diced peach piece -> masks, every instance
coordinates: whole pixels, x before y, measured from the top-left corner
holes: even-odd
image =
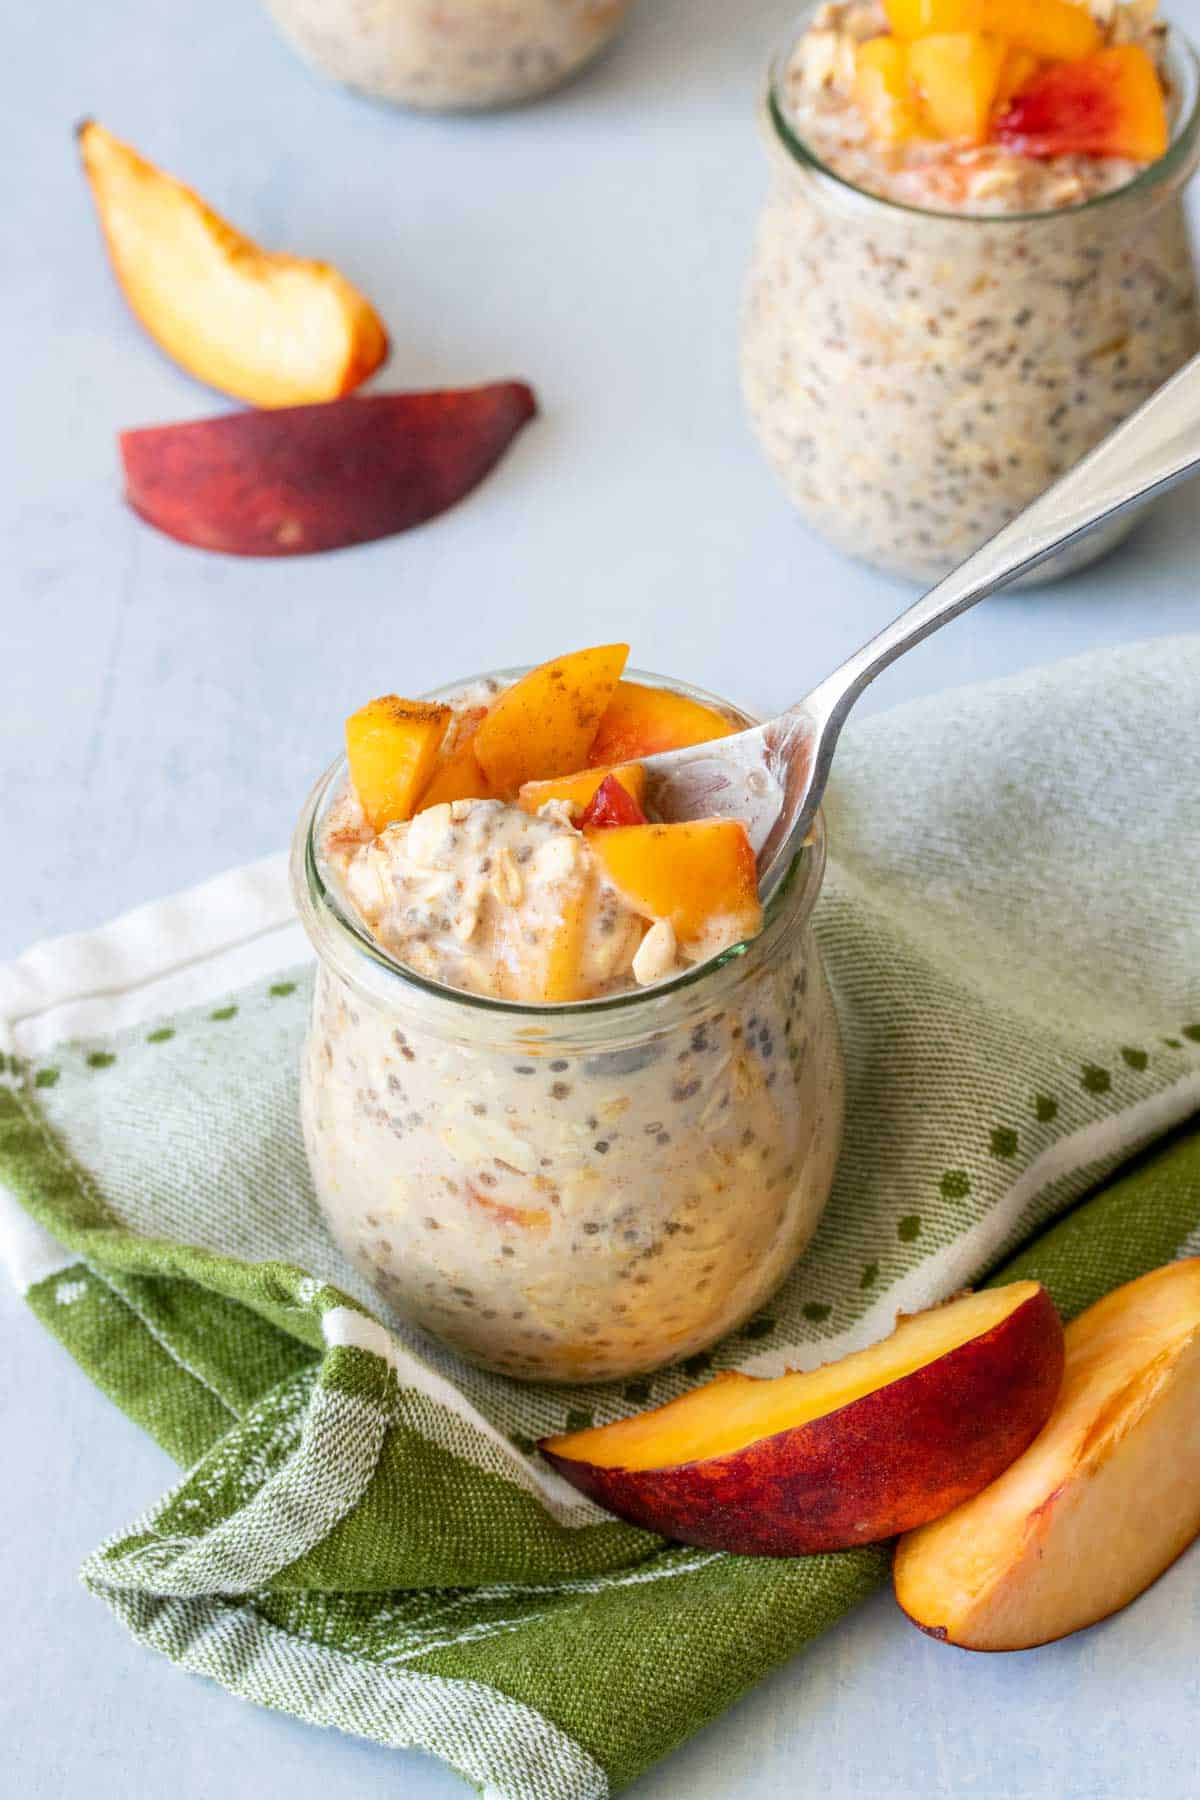
[[[393,695],[372,700],[346,721],[345,733],[351,781],[372,831],[379,832],[388,824],[409,819],[433,769],[451,712],[447,706],[402,699]]]
[[[731,1371],[651,1412],[541,1442],[542,1454],[568,1481],[622,1517],[668,1537],[740,1554],[795,1555],[848,1548],[888,1537],[911,1521],[927,1522],[984,1488],[1026,1449],[1051,1412],[1063,1373],[1063,1329],[1047,1291],[1029,1280],[957,1299],[900,1321],[890,1338],[811,1371],[762,1379]]]
[[[546,781],[531,781],[523,784],[518,795],[518,803],[527,812],[536,813],[541,806],[552,800],[566,801],[573,812],[583,812],[606,777],[613,775],[639,807],[644,803],[646,781],[644,771],[638,763],[631,763],[611,768],[596,768]]]
[[[893,32],[900,38],[912,40],[932,35],[968,33],[997,36],[1046,60],[1075,60],[1095,52],[1101,45],[1100,31],[1088,7],[1074,0],[885,0],[885,9]]]
[[[618,644],[590,648],[562,656],[533,669],[496,698],[475,736],[475,753],[496,794],[505,798],[514,797],[525,781],[544,780],[578,771],[587,765],[596,731],[613,695],[628,656],[628,645]]]
[[[1007,48],[999,39],[972,33],[948,33],[921,37],[907,46],[911,79],[919,91],[930,121],[939,139],[976,145],[983,143],[988,135],[993,105]]]
[[[1080,0],[981,0],[981,15],[977,29],[1029,51],[1041,60],[1072,61],[1090,55],[1099,48],[1102,40],[1095,18],[1087,5]]]
[[[645,825],[648,821],[639,801],[635,800],[614,774],[610,773],[604,778],[587,804],[579,820],[579,828],[583,831]]]
[[[550,1211],[546,1208],[529,1208],[495,1199],[480,1192],[474,1184],[467,1183],[467,1191],[470,1201],[495,1223],[504,1226],[541,1233],[547,1230],[550,1224]]]
[[[480,767],[471,742],[462,745],[436,767],[431,779],[418,804],[417,811],[424,811],[436,805],[450,803],[457,800],[484,799],[491,797],[489,784]]]
[[[583,941],[585,929],[585,912],[582,896],[574,895],[565,902],[561,923],[547,950],[541,972],[540,991],[534,997],[540,1004],[559,1004],[584,999],[587,995],[583,979]]]
[[[983,0],[884,0],[884,10],[892,32],[897,38],[910,40],[931,34],[978,30]]]
[[[195,192],[159,170],[93,120],[78,130],[80,149],[117,279],[133,312],[168,355],[194,376],[226,394],[259,407],[282,407],[332,399],[355,388],[383,362],[388,346],[383,324],[365,297],[329,264],[264,251],[211,210]]]
[[[1136,45],[1120,45],[1072,63],[1061,63],[1041,71],[1012,101],[995,121],[994,136],[1009,148],[1028,157],[1048,157],[1065,154],[1121,157],[1144,162],[1156,161],[1167,149],[1169,134],[1164,97],[1155,66],[1145,49]]]
[[[880,36],[861,43],[857,49],[855,71],[855,96],[872,138],[880,144],[898,145],[926,136],[918,98],[911,81],[909,65],[909,46],[895,37]]]
[[[588,841],[610,880],[633,910],[652,920],[669,919],[681,946],[696,946],[718,929],[732,942],[754,935],[762,926],[755,859],[745,828],[739,821],[714,819],[600,829],[588,833]]]
[[[435,805],[466,799],[491,798],[489,784],[475,756],[474,739],[479,725],[486,714],[486,708],[477,708],[457,719],[458,733],[451,747],[440,751],[428,784],[420,794],[416,811],[423,811]]]
[[[1001,69],[993,106],[994,114],[1002,109],[1039,71],[1041,64],[1038,57],[1028,50],[1016,45],[1009,45]]]
[[[740,729],[727,716],[687,696],[668,689],[622,680],[618,685],[599,726],[587,760],[592,767],[611,768],[643,757],[721,738]]]

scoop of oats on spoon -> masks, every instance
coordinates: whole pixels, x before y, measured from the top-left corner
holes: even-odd
[[[744,820],[756,853],[761,897],[765,901],[779,883],[810,830],[825,789],[840,732],[854,702],[877,675],[903,653],[978,602],[1026,573],[1102,522],[1182,480],[1200,466],[1200,357],[1196,357],[1064,476],[950,574],[853,655],[790,710],[760,726],[690,748],[643,758],[648,802],[658,817],[667,820],[720,816]]]

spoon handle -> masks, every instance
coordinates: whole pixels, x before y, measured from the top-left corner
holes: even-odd
[[[822,724],[813,783],[819,800],[840,728],[855,701],[875,677],[903,653],[978,602],[1029,571],[1094,526],[1157,493],[1165,491],[1200,466],[1200,358],[1196,356],[1159,389],[1143,405],[1034,502],[839,667],[806,697],[799,709]]]

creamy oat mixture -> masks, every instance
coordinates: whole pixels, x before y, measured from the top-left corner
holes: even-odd
[[[945,210],[912,211],[849,190],[799,159],[768,120],[771,183],[746,290],[742,331],[743,387],[750,419],[764,450],[801,515],[839,549],[918,582],[932,582],[948,572],[1075,463],[1200,349],[1200,306],[1181,189],[1196,165],[1195,141],[1167,173],[1152,172],[1098,206],[1079,207],[1073,165],[1021,172],[1021,182],[1063,184],[1050,212],[1030,217],[1008,216],[1023,189],[974,196],[971,218]],[[887,167],[887,153],[876,156],[863,186],[1007,176],[991,150],[977,163],[972,151]],[[1130,514],[1093,534],[1039,573],[1039,579],[1080,566],[1111,547],[1134,522]],[[818,148],[847,174],[864,147],[850,140],[840,153],[831,138]],[[824,110],[845,120],[840,102],[804,99],[809,127],[819,134]],[[1094,184],[1114,181],[1120,171],[1101,168],[1087,176]],[[798,63],[792,58],[787,79],[794,93]]]
[[[332,78],[380,98],[413,107],[450,110],[502,106],[537,97],[568,79],[610,41],[622,24],[632,0],[371,0],[266,0],[271,12],[287,37],[304,56]]]
[[[885,145],[872,140],[854,94],[855,58],[858,45],[889,30],[880,0],[828,0],[801,35],[783,73],[778,94],[794,129],[815,156],[838,176],[869,193],[910,206],[986,216],[1054,210],[1076,205],[1124,186],[1145,166],[1124,158],[1069,155],[1037,158],[1019,155],[994,142],[973,146],[935,141]],[[1156,0],[1098,0],[1092,7],[1106,45],[1140,43],[1153,57],[1170,92],[1164,51],[1166,28],[1158,19]]]
[[[419,973],[450,986],[503,999],[542,1001],[545,967],[559,954],[579,959],[581,987],[590,998],[637,984],[640,975],[656,981],[680,966],[668,921],[651,928],[650,956],[645,955],[646,923],[605,879],[583,835],[572,826],[563,804],[551,802],[537,816],[496,800],[465,800],[430,808],[406,824],[393,825],[354,853],[346,864],[344,883],[350,901],[384,947]]]

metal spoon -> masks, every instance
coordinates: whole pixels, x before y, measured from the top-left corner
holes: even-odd
[[[1102,522],[1176,484],[1200,466],[1200,359],[1198,355],[1052,487],[784,714],[760,726],[706,744],[644,758],[648,802],[660,818],[672,820],[719,816],[744,820],[756,851],[761,895],[765,900],[783,877],[810,829],[825,789],[840,731],[855,701],[879,673],[910,648],[989,595],[1006,586]]]

